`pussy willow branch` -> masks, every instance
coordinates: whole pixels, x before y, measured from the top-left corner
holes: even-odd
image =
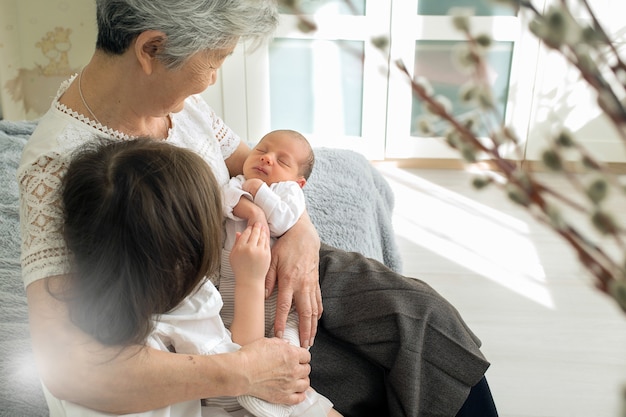
[[[414,79],[403,62],[396,60],[396,66],[409,83],[413,94],[425,104],[430,112],[443,120],[458,133],[459,137],[464,144],[471,147],[472,151],[486,157],[504,177],[504,183],[495,183],[502,187],[513,186],[522,194],[517,201],[528,209],[529,213],[539,221],[547,225],[559,235],[573,248],[581,263],[595,278],[595,284],[600,290],[609,293],[612,281],[624,279],[624,268],[619,264],[601,247],[589,239],[570,223],[559,215],[554,214],[554,205],[546,199],[550,198],[578,212],[589,215],[591,209],[535,179],[533,174],[524,169],[520,164],[502,157],[499,148],[498,132],[517,146],[521,142],[503,121],[496,129],[491,129],[489,134],[490,142],[489,146],[479,139],[473,131],[449,112],[443,104],[421,84]],[[571,45],[546,45],[556,50],[571,64],[579,70],[583,79],[599,94],[608,94],[614,106],[608,107],[606,101],[599,100],[600,107],[607,114],[625,142],[626,137],[623,125],[626,121],[626,113],[610,83],[600,73],[599,68],[593,72],[583,66],[581,54]],[[591,9],[587,0],[581,0],[592,18],[594,30],[600,35],[602,44],[609,45],[610,55],[606,60],[607,65],[611,57],[617,62],[608,66],[615,77],[619,80],[619,71],[626,71],[626,67],[619,56],[618,52]],[[486,63],[477,49],[476,41],[468,30],[464,30],[475,65],[474,80],[491,94],[491,87],[486,84]],[[572,147],[578,151],[587,166],[602,174],[617,188],[622,187],[605,165],[596,159],[583,147],[574,140]],[[541,12],[535,8],[530,0],[511,0],[510,4],[519,9],[525,9],[531,12],[536,19],[545,19]],[[315,23],[305,17],[292,1],[283,1],[294,10],[301,23],[300,27],[307,31],[315,30]],[[560,170],[570,182],[580,193],[585,193],[585,188],[576,175],[566,170]],[[624,244],[620,236],[626,232],[612,223],[606,232],[623,248]],[[502,120],[492,100],[488,100],[488,104],[484,106],[482,116],[485,110],[498,120]],[[351,0],[344,0],[353,10],[354,6]],[[561,0],[562,6],[569,13],[565,0]],[[596,44],[594,47],[600,56],[600,46]]]
[[[505,175],[507,182],[518,186],[528,197],[527,207],[532,215],[542,223],[547,224],[566,240],[575,251],[582,264],[598,279],[597,286],[602,291],[608,291],[610,281],[615,277],[619,270],[614,261],[599,247],[593,244],[587,239],[572,225],[564,223],[557,227],[550,221],[550,211],[552,206],[545,200],[544,194],[554,195],[561,201],[582,211],[588,212],[585,208],[564,195],[542,184],[534,179],[530,173],[524,172],[524,176],[516,175],[521,172],[516,163],[502,158],[491,148],[486,146],[476,137],[474,133],[452,115],[421,85],[412,78],[405,65],[401,62],[396,62],[397,67],[409,80],[412,90],[418,98],[426,103],[431,111],[451,125],[466,141],[477,149],[492,157],[490,161]],[[531,206],[537,207],[542,215],[534,211],[530,210]]]
[[[565,18],[565,31],[569,30],[580,31],[579,36],[582,36],[584,31],[588,31],[584,40],[586,44],[581,48],[578,43],[574,45],[570,42],[554,42],[547,35],[545,44],[558,52],[572,65],[578,70],[583,80],[596,91],[598,104],[611,121],[622,141],[626,146],[626,131],[624,127],[626,120],[626,112],[623,104],[618,97],[618,93],[613,89],[619,86],[622,94],[626,93],[623,78],[621,80],[618,72],[622,71],[625,76],[623,61],[610,38],[586,0],[580,0],[586,9],[593,23],[592,28],[585,28],[576,21],[567,5],[566,0],[561,0],[561,9],[551,9],[546,13],[561,13],[561,19]],[[587,165],[593,165],[593,169],[603,174],[604,178],[616,189],[622,189],[621,185],[615,176],[610,173],[606,166],[597,160],[583,147],[575,142],[575,147],[578,151]],[[583,54],[589,53],[589,49],[594,50],[602,60],[602,64],[611,69],[611,73],[615,79],[613,83],[609,83],[602,74],[600,65],[591,64],[591,55],[583,56]],[[569,179],[571,184],[580,189],[580,183],[577,176],[566,170],[562,170],[563,174]],[[618,246],[623,249],[625,245],[619,234],[623,234],[623,230],[616,230],[612,234]],[[611,55],[608,59],[599,49],[608,44]],[[536,14],[535,19],[543,20],[545,24],[550,24],[544,16]],[[608,62],[611,58],[616,62],[612,65]]]
[[[626,110],[615,92],[613,85],[602,75],[599,65],[589,69],[588,58],[582,56],[578,46],[567,43],[554,45],[550,42],[544,42],[547,46],[557,51],[572,65],[578,69],[582,77],[598,94],[598,104],[604,112],[611,120],[622,140],[626,145],[626,133],[623,128],[626,121]],[[611,54],[610,58],[614,59],[616,64],[609,64],[608,59],[603,59],[624,92],[624,86],[620,79],[619,71],[626,71],[626,67],[612,41],[586,0],[580,0],[585,7],[593,23],[592,29],[599,38],[589,42],[599,57],[604,57],[600,50],[602,45],[608,46]],[[573,24],[579,25],[571,13],[566,1],[561,0],[561,10]],[[544,16],[540,14],[534,17],[540,20],[545,20]],[[522,7],[528,7],[526,2]]]
[[[588,0],[581,0],[587,11],[592,20],[594,29],[600,34],[604,43],[609,46],[611,50],[613,55],[617,60],[615,66],[610,66],[616,76],[617,74],[616,70],[620,69],[626,71],[626,66],[620,56],[614,44],[604,28],[591,8]]]
[[[428,93],[424,87],[413,80],[408,70],[402,61],[396,61],[397,68],[406,76],[410,83],[412,91],[419,99],[428,104],[430,112],[440,117],[450,124],[461,136],[464,139],[475,148],[489,155],[495,156],[493,149],[486,146],[463,124],[458,120],[448,113],[444,106]],[[514,164],[510,161],[495,157],[494,161],[503,172],[510,173],[514,168]]]
[[[431,112],[444,120],[458,132],[464,140],[472,146],[490,157],[490,161],[496,166],[499,171],[503,172],[509,182],[514,183],[529,194],[535,194],[535,199],[543,192],[547,192],[557,198],[562,202],[579,211],[584,212],[589,212],[586,208],[563,194],[541,184],[535,180],[529,181],[536,189],[535,193],[529,193],[530,190],[526,190],[528,185],[514,173],[519,172],[517,163],[507,159],[502,158],[498,151],[498,145],[493,140],[493,147],[488,147],[476,137],[474,133],[462,123],[454,116],[447,111],[443,105],[436,100],[434,96],[430,95],[426,89],[412,78],[407,68],[401,61],[397,61],[396,65],[410,83],[412,91],[419,99],[427,104]],[[484,61],[478,57],[477,65],[484,66]],[[525,178],[530,178],[532,173],[525,173]]]

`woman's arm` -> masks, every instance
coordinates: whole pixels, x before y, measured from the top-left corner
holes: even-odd
[[[249,154],[251,150],[245,142],[241,141],[240,142],[237,148],[225,161],[227,167],[230,175],[232,177],[243,174],[243,165],[246,158]]]
[[[313,344],[317,329],[318,321],[322,314],[323,310],[321,291],[319,283],[319,259],[320,241],[319,236],[308,215],[306,210],[293,227],[279,238],[273,245],[271,262],[266,281],[267,294],[271,294],[278,279],[278,287],[276,317],[274,326],[277,337],[282,337],[293,299],[299,318],[299,330],[301,346],[307,348]]]
[[[262,339],[234,353],[202,356],[170,353],[138,346],[123,348],[103,346],[70,323],[66,304],[51,296],[46,283],[53,290],[63,284],[64,276],[58,276],[36,281],[27,287],[30,327],[34,352],[40,375],[46,386],[54,396],[98,410],[119,414],[144,411],[183,401],[223,395],[233,396],[247,394],[259,397],[272,402],[294,404],[304,399],[303,393],[309,385],[310,355],[306,350],[295,348],[277,339]]]
[[[320,242],[319,236],[308,215],[306,210],[296,224],[287,232],[277,240],[272,249],[272,258],[265,285],[267,295],[271,294],[278,279],[278,287],[277,310],[275,324],[276,336],[281,337],[285,328],[287,317],[293,301],[299,316],[299,329],[302,347],[308,347],[312,345],[317,331],[317,323],[323,311],[318,271]],[[242,174],[243,162],[251,150],[242,140],[234,153],[225,160],[231,176]]]

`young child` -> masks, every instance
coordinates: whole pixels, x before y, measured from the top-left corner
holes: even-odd
[[[218,272],[222,245],[222,217],[221,191],[208,165],[190,150],[147,139],[121,142],[106,142],[84,149],[73,158],[63,180],[64,232],[72,262],[71,283],[57,295],[67,300],[72,321],[103,344],[124,346],[139,344],[180,353],[211,354],[230,352],[264,335],[264,326],[248,319],[263,315],[264,281],[270,262],[269,237],[264,225],[258,223],[238,234],[231,252],[231,260],[237,282],[236,309],[231,338],[219,315],[222,301],[219,293],[209,279]],[[218,401],[222,408],[202,407],[200,401],[189,401],[140,414],[144,416],[249,416],[234,400],[225,398]],[[314,410],[306,404],[293,407],[271,404],[253,397],[246,402],[255,416],[285,416],[287,410],[302,416],[339,416],[328,400],[311,391],[325,401],[326,410]],[[51,410],[51,416],[95,416],[106,415],[62,400],[63,410]]]
[[[224,303],[221,315],[228,328],[235,313],[234,304],[235,281],[229,261],[229,252],[235,241],[235,236],[248,226],[258,222],[266,223],[272,238],[279,237],[293,226],[305,210],[305,199],[302,190],[312,171],[314,163],[314,153],[307,139],[298,132],[291,130],[276,130],[265,135],[253,149],[243,164],[243,174],[232,178],[224,188],[224,202],[226,221],[226,240],[223,253],[219,287]],[[294,345],[308,347],[308,341],[301,341],[299,337],[297,313],[292,310],[289,314],[284,334],[278,336],[286,339]],[[267,337],[274,337],[273,322],[276,311],[276,290],[266,301],[265,328]]]

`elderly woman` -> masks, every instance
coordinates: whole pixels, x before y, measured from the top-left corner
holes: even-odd
[[[253,395],[275,403],[295,404],[302,400],[309,384],[334,402],[337,410],[348,416],[497,416],[484,375],[489,365],[479,350],[480,343],[453,307],[424,282],[399,276],[376,262],[322,245],[306,213],[274,246],[267,288],[279,287],[279,306],[275,328],[280,336],[292,301],[299,313],[302,348],[294,347],[277,338],[259,340],[234,353],[209,356],[181,355],[140,346],[128,347],[104,346],[78,329],[69,318],[67,304],[50,294],[66,283],[69,259],[61,231],[62,211],[59,186],[73,149],[102,135],[121,141],[146,136],[192,149],[204,158],[221,184],[242,171],[242,163],[250,150],[197,95],[215,82],[217,71],[239,41],[265,41],[277,25],[277,12],[273,0],[97,0],[98,35],[95,53],[84,69],[61,86],[56,98],[26,146],[18,172],[21,195],[22,263],[35,356],[43,383],[53,396],[102,411],[119,414],[151,410],[182,401],[221,396]],[[324,315],[318,326],[324,296]]]

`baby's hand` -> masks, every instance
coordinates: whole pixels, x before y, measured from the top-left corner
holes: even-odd
[[[254,227],[258,223],[264,230],[269,236],[269,227],[267,219],[264,211],[260,207],[253,203],[254,209],[255,210],[251,210],[247,218],[247,223],[248,227]]]
[[[236,240],[230,254],[230,262],[236,281],[243,280],[257,281],[264,285],[265,277],[269,267],[271,258],[269,233],[263,224],[256,222],[253,227],[249,226],[241,233],[237,233]]]
[[[247,192],[251,194],[254,197],[264,182],[261,179],[257,178],[252,178],[244,181],[242,185],[242,189]]]

